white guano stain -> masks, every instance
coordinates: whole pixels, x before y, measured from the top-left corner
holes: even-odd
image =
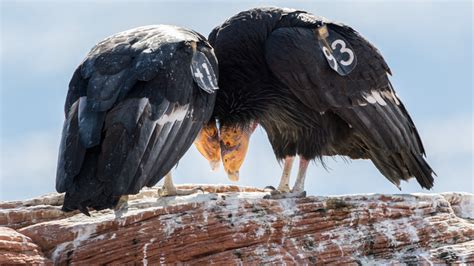
[[[153,239],[149,239],[151,240],[143,246],[143,257],[142,261],[143,265],[148,265],[147,253],[148,247],[151,244],[157,239],[155,238],[151,238]]]
[[[374,224],[374,228],[379,232],[380,232],[385,235],[393,246],[397,246],[399,243],[396,237],[396,230],[397,228],[390,222],[392,221],[381,221],[381,222]]]
[[[81,226],[73,227],[71,231],[74,232],[75,236],[74,240],[69,242],[62,243],[57,246],[52,253],[51,257],[54,263],[56,261],[63,252],[65,250],[70,248],[74,250],[78,247],[80,246],[81,242],[82,242],[89,239],[95,232],[96,234],[97,225],[91,224],[87,224],[80,227]]]
[[[79,246],[83,241],[88,239],[90,238],[92,234],[96,233],[97,225],[86,225],[86,226],[75,228],[72,230],[75,234],[75,238],[72,243],[74,247],[75,248]]]

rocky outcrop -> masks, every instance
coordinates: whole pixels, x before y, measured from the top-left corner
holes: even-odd
[[[266,192],[253,188],[223,186],[203,186],[204,193],[178,197],[157,198],[156,189],[147,189],[130,198],[127,209],[116,212],[110,211],[91,212],[91,218],[79,213],[64,213],[60,211],[61,195],[55,194],[28,201],[0,203],[0,263],[76,263],[80,264],[101,263],[180,263],[192,264],[215,263],[221,264],[302,263],[312,264],[333,263],[422,263],[474,263],[474,195],[464,193],[381,195],[354,195],[273,200],[263,199]]]
[[[5,227],[0,227],[0,265],[11,264],[51,264],[51,261],[45,257],[41,251],[39,246],[32,242],[30,238],[17,232],[13,229]]]

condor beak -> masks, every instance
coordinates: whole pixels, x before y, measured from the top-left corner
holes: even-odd
[[[209,162],[212,171],[217,171],[219,168],[221,156],[221,153],[219,139],[219,135],[215,120],[213,120],[203,127],[203,128],[194,142],[195,145],[198,150]]]
[[[223,162],[224,168],[228,176],[229,180],[235,182],[239,180],[239,170],[245,158],[248,148],[250,137],[256,127],[257,123],[253,123],[252,125],[247,128],[221,127],[220,132],[220,139],[221,155]]]
[[[209,161],[210,167],[212,172],[215,172],[219,170],[220,166],[220,158],[217,160]]]

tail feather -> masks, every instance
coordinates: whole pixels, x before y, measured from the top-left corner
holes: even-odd
[[[436,175],[432,169],[425,160],[422,155],[415,154],[412,152],[404,152],[387,155],[376,152],[371,152],[370,159],[383,175],[390,181],[400,188],[400,180],[404,180],[406,181],[414,177],[423,188],[430,189],[433,187],[434,181],[433,175]]]
[[[83,166],[80,172],[69,185],[66,191],[63,207],[63,211],[73,211],[78,209],[84,214],[89,215],[88,212],[87,207],[91,207],[96,210],[100,210],[108,208],[113,208],[117,203],[120,197],[113,196],[111,191],[105,183],[96,178],[96,172],[98,159],[100,151],[100,147],[98,146],[87,150]]]
[[[423,159],[422,155],[411,153],[411,157],[409,161],[413,164],[415,169],[416,173],[411,172],[413,173],[413,174],[416,178],[418,182],[423,188],[430,189],[433,187],[434,181],[433,174],[436,175],[436,174],[428,164],[424,158]],[[408,169],[412,171],[413,166]]]

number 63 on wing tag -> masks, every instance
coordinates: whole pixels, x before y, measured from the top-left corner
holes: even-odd
[[[318,38],[319,45],[321,48],[324,55],[327,60],[330,67],[334,70],[340,75],[343,76],[347,75],[355,68],[357,63],[357,59],[353,49],[350,45],[342,36],[331,30],[325,25],[324,25],[316,29],[316,34]]]

